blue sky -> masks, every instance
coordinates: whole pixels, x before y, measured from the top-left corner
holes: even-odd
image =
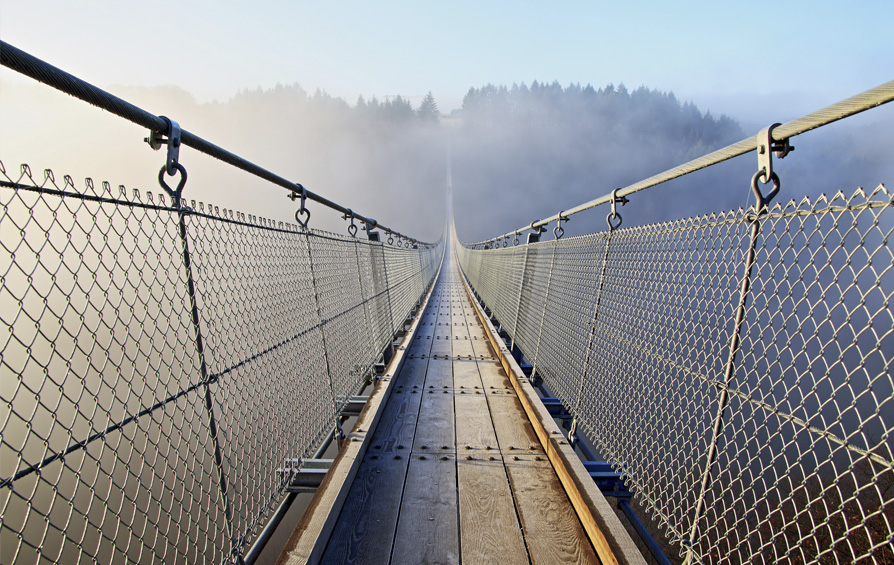
[[[99,86],[175,84],[202,100],[227,99],[240,89],[298,82],[310,91],[320,88],[353,102],[358,95],[382,97],[398,93],[416,100],[431,89],[444,112],[459,106],[469,86],[537,81],[602,85],[612,82],[674,91],[680,99],[694,101],[701,109],[759,122],[784,121],[890,80],[894,74],[894,49],[891,42],[894,2],[883,0],[852,3],[822,1],[754,2],[537,2],[404,1],[348,2],[193,0],[122,1],[0,0],[0,38]],[[0,78],[6,82],[20,80],[4,69]]]

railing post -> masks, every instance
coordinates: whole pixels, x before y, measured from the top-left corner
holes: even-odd
[[[750,290],[752,272],[755,261],[757,242],[760,234],[759,207],[755,209],[755,214],[751,221],[750,238],[749,248],[745,258],[744,272],[741,283],[738,303],[733,330],[730,340],[727,360],[725,365],[723,385],[720,389],[710,444],[705,459],[705,464],[701,482],[699,495],[696,504],[692,524],[687,542],[688,548],[684,564],[687,565],[693,561],[695,541],[698,535],[698,526],[704,506],[705,497],[711,480],[712,469],[717,459],[717,443],[723,430],[723,424],[724,414],[729,401],[729,387],[735,371],[735,359],[739,349],[741,330],[744,324],[747,301]]]

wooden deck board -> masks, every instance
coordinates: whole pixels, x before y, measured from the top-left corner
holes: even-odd
[[[453,359],[453,372],[454,388],[459,391],[469,389],[473,390],[475,386],[482,386],[480,375],[478,368],[478,363],[472,360],[460,359]]]
[[[501,448],[505,452],[527,451],[544,452],[533,428],[527,419],[521,404],[515,395],[489,395],[488,401],[497,438]]]
[[[435,452],[455,452],[455,424],[453,391],[440,388],[431,389],[427,388],[423,392],[416,433],[413,446],[414,453]]]
[[[460,457],[457,463],[458,476],[460,528],[462,559],[463,563],[504,563],[519,564],[528,562],[528,557],[504,466],[502,461],[477,458],[471,460]]]
[[[364,460],[355,478],[322,559],[322,563],[387,563],[390,559],[392,545],[403,494],[408,458],[402,455],[382,455],[370,451]],[[380,479],[389,476],[389,481]]]
[[[451,564],[459,563],[459,541],[456,461],[454,455],[442,454],[414,454],[410,462],[391,561],[396,564],[436,563]]]
[[[453,357],[466,357],[470,356],[474,358],[477,354],[471,340],[459,338],[461,339],[453,339]]]
[[[563,489],[550,463],[545,457],[528,454],[510,457],[506,464],[507,471],[532,564],[545,563],[600,563],[597,558]]]
[[[483,385],[490,390],[490,387],[512,389],[511,381],[503,369],[499,361],[491,361],[489,362],[483,362],[479,364],[479,371]]]
[[[469,450],[479,451],[484,450],[499,454],[499,446],[490,414],[485,395],[481,394],[462,394],[458,393],[454,396],[456,417],[456,442],[459,456],[466,455]]]

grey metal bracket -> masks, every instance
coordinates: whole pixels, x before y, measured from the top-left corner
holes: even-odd
[[[160,116],[168,125],[168,130],[166,134],[160,134],[151,130],[149,137],[143,139],[148,143],[153,150],[159,150],[163,145],[167,145],[167,152],[165,169],[168,175],[172,176],[176,174],[177,170],[176,166],[179,162],[179,151],[181,144],[181,129],[178,123],[164,116]]]
[[[781,140],[774,140],[772,136],[773,129],[781,125],[779,122],[761,130],[758,134],[757,157],[758,155],[758,171],[761,176],[760,181],[766,184],[770,182],[774,174],[772,157],[774,152],[777,158],[782,159],[795,149],[789,142],[788,138]]]
[[[368,396],[352,396],[345,405],[341,412],[342,416],[359,415],[370,397]]]
[[[333,463],[334,459],[291,459],[286,461],[287,467],[276,470],[278,474],[288,474],[292,476],[286,488],[286,492],[296,493],[313,492],[319,487],[328,471]]]

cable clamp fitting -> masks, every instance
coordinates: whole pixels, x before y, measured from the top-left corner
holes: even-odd
[[[166,173],[170,176],[174,176],[178,172],[179,156],[179,151],[181,144],[181,129],[178,123],[164,116],[159,116],[167,123],[167,132],[163,135],[150,129],[150,135],[143,140],[148,143],[153,150],[159,150],[163,145],[167,144],[167,154],[165,168]]]
[[[773,140],[772,130],[782,124],[776,123],[761,130],[757,137],[757,145],[758,169],[752,179],[751,186],[757,200],[758,210],[766,208],[779,191],[780,185],[779,177],[773,169],[773,153],[777,158],[782,159],[795,149],[789,142],[788,138],[780,140]],[[773,187],[769,193],[764,195],[758,186],[759,182],[765,184],[773,183]]]
[[[562,226],[562,221],[566,222],[569,221],[569,218],[564,216],[562,212],[559,212],[556,226],[553,231],[556,240],[561,239],[564,234],[564,230]]]
[[[761,130],[758,134],[757,139],[758,171],[761,176],[760,181],[766,184],[770,182],[774,173],[772,156],[774,152],[777,158],[782,159],[796,148],[790,145],[789,138],[778,140],[773,139],[772,133],[775,128],[781,125],[780,123],[775,123],[770,126]]]
[[[622,222],[622,217],[617,211],[617,204],[625,205],[630,201],[624,196],[618,196],[619,187],[612,191],[611,212],[607,215],[606,220],[610,231],[611,231],[620,227]]]

